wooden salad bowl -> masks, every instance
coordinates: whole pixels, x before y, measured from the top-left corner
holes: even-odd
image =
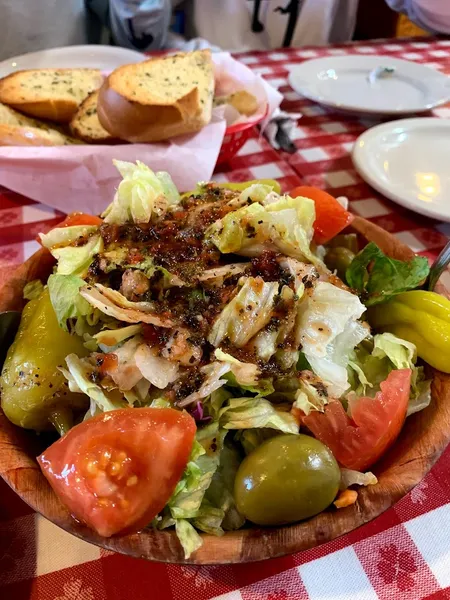
[[[43,449],[43,443],[34,432],[21,429],[10,423],[0,410],[0,475],[27,504],[55,524],[84,540],[110,550],[137,557],[171,563],[212,564],[240,563],[272,558],[308,549],[336,538],[357,528],[378,516],[399,500],[421,481],[440,456],[450,439],[450,376],[429,368],[432,379],[432,402],[428,408],[409,417],[396,443],[373,469],[380,483],[360,489],[356,504],[340,510],[330,509],[306,521],[288,526],[267,528],[253,527],[227,533],[222,537],[203,535],[204,545],[187,561],[174,531],[159,531],[147,529],[135,534],[105,539],[72,518],[68,510],[59,500],[42,474],[35,459]],[[46,251],[40,250],[16,270],[4,277],[0,294],[0,310],[19,310],[23,307],[22,290],[26,282],[38,278],[46,279],[51,271],[53,262]],[[410,259],[414,253],[390,234],[358,216],[353,222],[353,229],[368,240],[373,241],[391,258]],[[446,289],[439,290],[446,295]]]

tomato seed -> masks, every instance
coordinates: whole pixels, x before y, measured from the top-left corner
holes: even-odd
[[[135,485],[138,483],[138,479],[136,475],[130,476],[126,483],[127,486],[130,487]]]
[[[111,452],[107,450],[106,450],[100,455],[99,462],[99,463],[102,468],[105,468],[108,464],[111,458]]]
[[[86,470],[89,475],[94,476],[98,474],[97,462],[89,461],[86,465]]]
[[[116,475],[122,470],[123,466],[121,463],[117,462],[112,462],[114,463],[110,464],[108,469],[111,476]]]

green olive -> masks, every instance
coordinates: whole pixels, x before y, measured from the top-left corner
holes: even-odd
[[[65,366],[65,357],[72,352],[84,357],[89,352],[84,348],[82,339],[68,333],[60,328],[46,288],[40,297],[27,303],[23,311],[20,326],[14,342],[9,349],[3,368],[0,380],[1,388],[1,406],[8,419],[21,427],[39,430],[51,428],[50,422],[54,424],[60,432],[67,427],[72,407],[81,409],[86,407],[87,397],[81,394],[70,392],[65,379],[58,367]]]
[[[234,491],[237,508],[247,519],[258,525],[279,525],[291,523],[316,515],[328,507],[333,501],[338,491],[340,480],[340,470],[336,461],[329,449],[319,441],[311,436],[283,434],[267,440],[243,460],[236,475]]]
[[[335,248],[330,248],[325,256],[325,263],[328,268],[332,271],[336,271],[337,275],[345,282],[347,268],[349,267],[355,256],[353,252],[347,248],[343,247],[337,247]]]

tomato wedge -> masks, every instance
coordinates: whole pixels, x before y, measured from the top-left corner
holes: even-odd
[[[290,193],[291,197],[305,196],[315,201],[316,219],[314,223],[314,231],[315,229],[314,239],[317,243],[322,244],[327,242],[334,237],[350,224],[354,218],[352,214],[343,208],[339,202],[332,196],[319,188],[307,186],[300,186],[293,189]]]
[[[100,217],[93,215],[86,214],[86,213],[75,212],[69,214],[61,223],[57,225],[58,228],[63,227],[75,226],[90,225],[100,225],[104,222]]]
[[[410,391],[411,369],[392,370],[386,380],[380,384],[381,389],[374,398],[362,397],[350,403],[350,407],[352,418],[349,418],[342,405],[338,400],[331,401],[325,408],[325,412],[314,411],[303,417],[302,421],[316,437],[330,448],[338,462],[344,467],[361,471],[365,470],[377,461],[398,436],[405,420]]]
[[[56,493],[76,518],[89,526],[102,536],[108,537],[115,534],[136,531],[148,524],[160,512],[171,496],[186,467],[192,447],[196,431],[195,420],[185,412],[169,408],[117,409],[90,419],[76,426],[38,457],[38,461],[45,476]]]

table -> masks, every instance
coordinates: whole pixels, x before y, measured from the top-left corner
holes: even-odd
[[[32,512],[4,483],[0,483],[0,597],[5,600],[301,600],[333,600],[450,599],[450,452],[449,448],[427,477],[405,498],[376,520],[345,536],[307,552],[255,564],[211,567],[163,565],[125,557],[97,548],[71,536]],[[284,109],[303,114],[294,135],[297,152],[293,155],[275,151],[256,131],[236,157],[217,171],[216,180],[242,181],[259,178],[277,178],[285,191],[301,183],[324,187],[336,196],[343,195],[349,197],[351,210],[388,230],[421,255],[433,259],[446,242],[450,226],[412,213],[384,199],[362,181],[354,170],[349,153],[357,136],[374,122],[334,114],[300,97],[285,83],[289,65],[320,56],[381,53],[420,62],[450,74],[450,40],[427,39],[383,41],[318,48],[303,48],[257,53],[240,53],[238,58],[264,76],[285,95]],[[38,232],[48,230],[61,220],[61,213],[3,189],[0,193],[0,268],[10,268],[24,260],[38,248],[35,238]],[[434,111],[437,116],[450,117],[450,107]]]

